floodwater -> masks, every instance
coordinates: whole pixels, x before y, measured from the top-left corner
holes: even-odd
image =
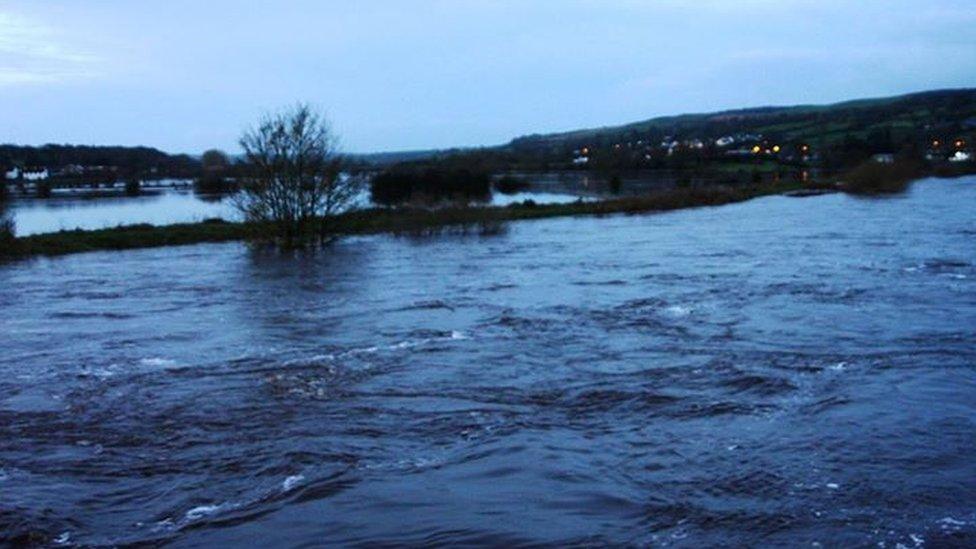
[[[11,201],[10,212],[15,222],[17,235],[21,236],[77,229],[100,229],[132,224],[146,223],[156,225],[197,222],[212,218],[238,220],[240,216],[229,195],[199,195],[188,189],[160,188],[135,197],[125,196],[120,190],[114,195],[87,196],[83,193],[56,193],[52,198],[19,198]],[[584,194],[574,189],[557,189],[553,191],[544,188],[511,194],[493,193],[489,205],[500,206],[530,200],[539,204],[568,203],[583,198]],[[371,206],[368,196],[365,192],[358,202],[363,206]]]
[[[0,541],[61,545],[170,544],[177,547],[448,544],[515,545],[627,544],[671,546],[974,546],[976,534],[976,178],[921,181],[899,198],[862,199],[836,194],[804,198],[770,197],[733,205],[652,215],[567,218],[514,223],[500,237],[450,236],[416,239],[376,236],[345,239],[324,253],[287,256],[225,244],[86,254],[0,265]]]
[[[160,189],[133,197],[123,195],[111,196],[56,195],[50,198],[19,198],[11,201],[10,212],[15,222],[17,235],[21,236],[77,229],[98,229],[133,224],[147,223],[155,225],[196,222],[218,217],[229,220],[237,218],[237,213],[229,197],[211,196],[201,196],[188,189]]]

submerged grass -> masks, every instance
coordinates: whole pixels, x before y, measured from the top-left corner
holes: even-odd
[[[503,207],[457,207],[438,209],[400,208],[376,208],[356,211],[337,216],[331,224],[337,235],[388,233],[420,236],[445,232],[456,232],[486,235],[496,234],[504,230],[504,223],[509,221],[583,215],[636,214],[735,203],[766,195],[809,189],[811,185],[779,184],[742,187],[715,186],[668,190],[641,196],[619,198],[602,201],[541,205],[529,202]],[[77,230],[28,236],[0,243],[0,257],[7,258],[60,255],[100,250],[117,250],[255,239],[270,233],[266,227],[218,220],[197,223],[157,226],[142,224],[95,230]]]

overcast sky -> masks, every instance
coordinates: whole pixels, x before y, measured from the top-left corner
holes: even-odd
[[[348,152],[415,149],[502,143],[518,135],[623,123],[660,115],[772,104],[818,103],[939,88],[976,86],[976,1],[972,0],[645,0],[436,0],[260,1],[0,0],[0,142],[149,145],[173,152],[198,152],[213,146],[236,152],[239,133],[264,111],[303,100],[327,111]]]

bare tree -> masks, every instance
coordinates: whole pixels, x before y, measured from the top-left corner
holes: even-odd
[[[352,207],[359,191],[359,180],[342,173],[342,160],[337,149],[337,140],[325,118],[306,104],[299,105],[264,117],[256,127],[246,132],[240,140],[247,162],[246,176],[241,191],[236,198],[236,204],[248,221],[263,224],[274,229],[274,237],[282,246],[291,247],[325,242],[332,237],[331,217]]]

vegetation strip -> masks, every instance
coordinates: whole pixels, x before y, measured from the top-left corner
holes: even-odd
[[[382,233],[407,234],[425,234],[445,228],[487,226],[508,221],[582,215],[631,214],[727,204],[767,195],[810,189],[810,185],[780,184],[774,186],[726,187],[718,186],[670,190],[644,196],[564,204],[539,205],[528,202],[505,207],[454,207],[438,209],[411,209],[407,208],[358,210],[335,216],[330,225],[337,236]],[[197,223],[160,226],[134,225],[97,230],[76,230],[27,236],[15,239],[0,248],[0,256],[11,258],[60,255],[101,250],[118,250],[256,239],[267,233],[266,228],[253,224],[236,223],[219,220],[209,220]]]

